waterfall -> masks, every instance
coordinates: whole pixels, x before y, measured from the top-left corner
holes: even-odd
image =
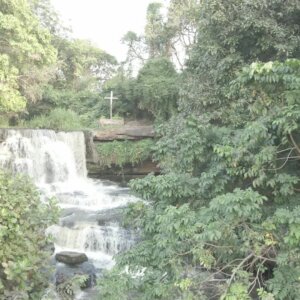
[[[50,130],[16,130],[0,129],[0,138],[5,141],[0,144],[0,167],[11,170],[14,173],[23,173],[28,175],[38,184],[49,184],[57,182],[64,182],[81,177],[86,177],[87,172],[86,170],[84,137],[82,132],[63,132],[57,133]]]
[[[90,226],[90,224],[83,224],[85,223],[78,225],[74,228],[68,228],[64,226],[62,230],[60,226],[53,226],[51,229],[54,236],[56,236],[56,243],[58,247],[63,248],[67,245],[72,249],[77,249],[82,252],[86,252],[91,253],[97,251],[99,251],[108,255],[114,255],[129,248],[134,242],[134,238],[131,232],[119,227],[118,224],[109,225],[105,226]]]
[[[9,170],[16,174],[21,173],[29,175],[35,183],[39,187],[44,198],[48,196],[55,196],[64,212],[59,224],[52,226],[48,230],[54,237],[56,251],[69,250],[85,252],[91,261],[100,268],[112,266],[113,262],[112,256],[129,248],[134,242],[134,235],[128,231],[120,227],[118,222],[115,218],[117,208],[123,207],[128,203],[138,200],[128,193],[128,189],[118,187],[117,185],[87,178],[84,134],[80,132],[55,132],[51,130],[36,130],[22,129],[18,130],[8,129],[0,129],[0,167]]]

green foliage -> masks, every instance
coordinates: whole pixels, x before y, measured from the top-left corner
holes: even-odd
[[[93,126],[99,116],[107,110],[106,102],[100,94],[101,86],[114,74],[117,62],[114,57],[94,46],[91,42],[67,37],[67,30],[63,26],[57,14],[48,0],[20,0],[12,1],[2,0],[0,4],[0,53],[0,113],[8,115],[12,113],[19,113],[27,110],[28,114],[22,114],[28,119],[40,115],[47,115],[54,108],[70,109],[81,115],[85,126]]]
[[[42,28],[39,24],[38,20],[33,14],[28,1],[19,0],[13,1],[1,0],[0,3],[0,76],[1,83],[0,88],[0,111],[5,113],[24,111],[26,100],[35,100],[37,97],[37,90],[41,88],[36,85],[42,85],[42,78],[40,74],[44,69],[55,62],[56,58],[56,51],[51,45],[51,37],[48,31]]]
[[[298,300],[299,298],[299,279],[300,273],[299,266],[297,267],[288,266],[284,266],[282,267],[278,267],[274,272],[274,278],[272,278],[269,282],[269,287],[272,291],[275,299],[279,299],[281,300],[286,299],[291,300],[293,299]]]
[[[257,193],[249,189],[245,191],[239,190],[214,198],[208,207],[195,210],[187,204],[176,206],[164,205],[159,201],[150,207],[137,203],[128,208],[128,214],[134,217],[134,226],[142,230],[142,242],[118,258],[119,267],[124,267],[129,263],[129,270],[133,273],[143,270],[143,277],[134,280],[133,287],[130,288],[132,292],[136,291],[136,285],[140,285],[143,289],[144,297],[140,294],[138,299],[149,299],[156,293],[163,290],[162,299],[170,299],[180,294],[178,282],[184,282],[189,281],[189,285],[184,287],[192,294],[191,299],[197,299],[201,293],[201,288],[205,289],[206,285],[213,279],[213,274],[205,270],[214,269],[217,265],[228,266],[234,261],[242,262],[244,255],[250,259],[259,259],[262,255],[259,250],[265,243],[263,230],[258,230],[257,225],[262,217],[260,210],[265,199]],[[214,293],[221,295],[222,287],[215,286]],[[159,285],[155,286],[156,277],[165,279]],[[250,248],[254,252],[249,255]],[[223,284],[226,284],[226,279],[223,279]],[[235,272],[234,267],[231,271]]]
[[[81,287],[84,287],[86,282],[88,279],[88,275],[75,275],[74,277],[69,280],[66,281],[57,286],[56,289],[58,293],[63,300],[71,300],[75,299],[75,295],[80,291]]]
[[[233,283],[228,292],[225,296],[220,299],[225,300],[249,300],[251,299],[249,295],[248,296],[248,291],[247,286],[244,285],[240,283]]]
[[[144,39],[144,37],[140,36],[138,36],[135,32],[129,31],[123,37],[121,41],[124,44],[128,47],[126,61],[122,63],[122,68],[127,71],[125,72],[130,76],[132,76],[132,73],[136,70],[136,66],[145,62],[146,58],[146,47]]]
[[[18,89],[17,76],[18,78],[18,70],[15,68],[10,66],[9,57],[6,55],[0,55],[0,79],[1,83],[0,88],[0,113],[15,112],[21,111],[25,108],[26,102],[26,98],[22,97]]]
[[[93,77],[102,81],[108,79],[114,71],[114,68],[117,62],[115,58],[102,50],[96,47],[89,41],[77,39],[71,40],[60,38],[56,41],[58,49],[58,57],[61,62],[61,79],[65,85],[70,85],[76,88],[77,81],[87,77]]]
[[[129,295],[129,286],[133,287],[131,279],[131,276],[125,272],[122,272],[118,270],[113,270],[112,272],[108,272],[104,273],[107,278],[109,278],[109,280],[105,281],[99,281],[99,287],[101,291],[101,294],[104,299],[111,300],[119,299],[120,300],[127,300],[131,299],[134,300],[136,299],[133,295]],[[113,291],[112,289],[113,286]]]
[[[143,199],[148,200],[154,200],[157,204],[162,205],[167,203],[176,205],[181,202],[183,203],[188,201],[192,203],[194,201],[199,200],[199,194],[201,193],[198,179],[187,174],[167,173],[169,174],[157,176],[150,175],[143,179],[132,181],[130,184],[131,188],[139,194]]]
[[[80,121],[80,118],[74,111],[58,108],[53,110],[48,114],[50,115],[44,115],[38,116],[29,121],[25,123],[26,127],[33,128],[43,129],[64,130],[79,130],[83,127]]]
[[[9,121],[8,117],[4,115],[0,115],[0,126],[1,128],[5,128],[9,127]]]
[[[240,1],[233,0],[229,1],[225,0],[215,1],[206,0],[200,2],[200,17],[198,21],[197,42],[190,52],[190,59],[187,63],[188,67],[185,73],[185,84],[181,92],[180,108],[187,114],[203,115],[215,122],[226,124],[228,120],[235,118],[231,110],[227,112],[230,105],[235,103],[237,98],[229,94],[229,83],[236,78],[236,73],[245,66],[258,61],[265,62],[278,60],[282,61],[291,58],[297,58],[299,54],[299,39],[300,29],[297,20],[299,16],[299,1],[290,1],[287,6],[285,1],[280,0],[264,1],[257,0],[251,1],[244,0]]]
[[[60,36],[62,37],[63,36],[67,37],[67,33],[72,29],[68,28],[67,28],[63,25],[59,15],[55,10],[51,2],[53,2],[50,0],[29,0],[29,2],[31,6],[34,13],[38,18],[42,27],[46,28],[50,33],[56,37]]]
[[[173,65],[168,58],[162,57],[158,57],[148,60],[138,73],[137,78],[129,78],[125,76],[125,71],[121,68],[116,76],[104,84],[104,93],[113,90],[118,97],[118,100],[114,102],[114,112],[122,115],[126,117],[138,117],[154,118],[159,121],[168,120],[177,110],[178,90],[178,83],[179,77]]]
[[[81,90],[77,91],[72,89],[57,89],[49,84],[44,90],[43,97],[42,101],[38,103],[28,106],[29,113],[32,118],[38,117],[40,115],[46,115],[50,114],[53,109],[71,110],[78,114],[80,121],[84,127],[89,128],[97,128],[98,126],[97,121],[101,115],[103,115],[109,111],[108,104],[107,100],[104,100],[98,92],[90,90],[88,86],[84,86]]]
[[[163,6],[160,2],[153,2],[148,5],[147,12],[147,21],[145,29],[145,41],[148,48],[149,57],[152,58],[163,56],[168,56],[168,36],[164,24],[164,19],[161,10]]]
[[[113,104],[113,113],[122,116],[126,118],[142,118],[146,113],[139,108],[139,101],[140,95],[135,91],[136,87],[136,79],[127,77],[124,70],[120,68],[115,76],[108,80],[104,85],[102,94],[107,97],[109,95],[110,91],[114,91],[114,93],[118,98]],[[107,110],[102,114],[108,116],[109,106],[109,102],[106,100]]]
[[[124,142],[116,141],[96,144],[96,149],[98,153],[100,164],[103,167],[109,167],[112,165],[123,167],[127,164],[135,165],[150,158],[152,153],[152,147],[154,143],[151,139],[143,139],[145,140],[135,142],[129,141],[122,141]]]
[[[128,277],[122,284],[126,300],[133,294],[132,299],[233,299],[299,299],[299,245],[300,239],[299,214],[300,104],[299,99],[300,29],[298,20],[300,15],[299,1],[274,0],[270,1],[205,0],[197,3],[200,13],[197,20],[197,40],[191,51],[187,67],[181,77],[181,82],[179,106],[180,111],[158,129],[161,138],[155,146],[155,158],[163,169],[163,176],[151,176],[131,182],[131,187],[148,203],[137,203],[130,206],[127,211],[126,224],[139,230],[140,240],[135,247],[117,257],[117,264],[112,274],[122,274],[126,268]],[[110,287],[111,299],[117,281],[110,281],[108,274],[101,286]],[[177,2],[172,0],[172,7],[176,7]]]
[[[148,110],[155,118],[165,120],[167,119],[176,112],[178,95],[178,76],[172,63],[167,58],[159,57],[148,61],[139,72],[136,82],[135,92],[139,97],[139,107],[142,109]]]
[[[1,243],[0,256],[0,294],[6,297],[22,294],[23,299],[37,299],[43,292],[48,283],[47,274],[46,260],[49,254],[46,250],[50,239],[45,237],[45,231],[49,226],[57,221],[57,208],[54,202],[50,201],[46,204],[40,202],[40,196],[37,190],[28,179],[20,176],[14,177],[2,171],[0,173],[0,196],[1,200],[0,211],[0,239]]]
[[[88,127],[96,127],[95,123],[100,116],[108,112],[108,102],[101,93],[101,89],[104,83],[114,74],[116,62],[115,58],[93,45],[89,42],[84,40],[72,40],[61,37],[55,37],[54,44],[57,47],[59,63],[57,67],[56,78],[43,88],[42,100],[39,103],[28,106],[28,110],[31,117],[42,114],[49,114],[53,108],[69,109],[79,114],[83,124]]]

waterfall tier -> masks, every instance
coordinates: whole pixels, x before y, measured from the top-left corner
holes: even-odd
[[[51,130],[7,129],[0,129],[0,167],[11,171],[16,174],[22,173],[29,175],[40,189],[44,199],[48,196],[55,196],[64,212],[69,214],[62,217],[59,224],[52,226],[48,230],[54,237],[56,251],[69,250],[87,253],[89,259],[99,266],[99,268],[112,266],[112,256],[129,248],[134,242],[134,235],[119,226],[119,220],[115,218],[117,208],[126,206],[130,202],[138,200],[128,193],[128,189],[121,188],[113,184],[87,178],[84,134],[80,132],[55,132]],[[102,213],[101,223],[97,216]],[[111,212],[111,219],[107,215],[107,211]],[[110,220],[103,221],[104,216]]]
[[[82,132],[61,132],[57,133],[50,130],[32,130],[26,129],[22,130],[0,129],[0,138],[3,142],[0,145],[0,167],[11,170],[14,173],[21,173],[29,175],[37,184],[49,184],[57,182],[63,182],[86,177],[87,173],[86,168],[85,151],[84,136]]]

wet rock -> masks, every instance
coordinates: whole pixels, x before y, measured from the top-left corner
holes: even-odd
[[[84,131],[85,142],[86,146],[86,158],[87,162],[96,163],[98,163],[99,159],[94,142],[93,141],[93,135],[94,135],[92,131]]]
[[[116,165],[112,165],[108,167],[102,166],[101,164],[87,163],[87,167],[89,176],[94,178],[107,179],[112,180],[117,182],[122,181],[126,181],[130,179],[137,178],[142,178],[146,176],[151,173],[154,173],[155,175],[159,175],[161,171],[157,164],[149,159],[139,163],[135,165],[127,164],[122,167]]]
[[[93,136],[94,141],[103,141],[124,140],[138,140],[146,138],[154,138],[155,134],[153,125],[132,126],[128,125],[126,125],[108,130],[99,130],[94,132],[94,138]]]
[[[76,276],[81,275],[86,275],[87,279],[81,287],[82,288],[89,288],[95,285],[96,283],[96,275],[97,271],[95,267],[92,263],[88,262],[84,262],[84,263],[76,265],[57,264],[56,268],[55,279],[55,283],[57,286],[69,281]]]
[[[88,259],[87,254],[83,253],[68,251],[62,251],[64,252],[57,253],[55,256],[56,260],[59,262],[61,262],[70,265],[74,265],[81,264],[89,260]]]
[[[120,223],[122,218],[122,212],[123,208],[116,208],[114,209],[106,210],[98,213],[96,219],[97,217],[97,222],[99,226],[103,226],[107,225],[111,223]]]
[[[43,250],[48,253],[52,255],[53,253],[54,255],[55,250],[55,246],[53,242],[49,242],[43,247],[42,251]]]
[[[104,210],[97,212],[90,212],[75,208],[70,208],[63,210],[61,219],[59,223],[60,226],[71,228],[77,224],[84,223],[88,223],[92,225],[96,225],[97,224],[101,226],[108,225],[111,223],[120,223],[122,218],[122,214],[123,208],[121,207],[110,209]]]
[[[83,300],[98,300],[99,298],[99,292],[97,288],[88,288],[90,289],[85,289],[80,295],[78,298],[78,299]]]

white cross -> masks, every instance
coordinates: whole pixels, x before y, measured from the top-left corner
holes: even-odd
[[[109,99],[110,101],[110,119],[112,119],[112,112],[113,100],[115,99],[119,99],[117,97],[113,97],[113,91],[111,91],[110,97],[105,97],[105,99]]]

